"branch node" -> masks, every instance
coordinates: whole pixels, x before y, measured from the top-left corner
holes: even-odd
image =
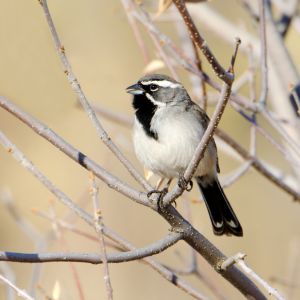
[[[240,252],[230,257],[221,263],[217,268],[219,272],[225,271],[227,270],[236,263],[241,260],[244,260],[246,256],[246,254]]]

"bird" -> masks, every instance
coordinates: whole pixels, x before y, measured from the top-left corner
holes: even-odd
[[[164,74],[148,74],[139,79],[136,83],[128,87],[126,91],[133,95],[132,104],[135,114],[133,129],[133,143],[136,156],[146,169],[159,176],[171,180],[175,178],[180,179],[189,164],[210,120],[205,111],[192,101],[187,91],[181,83]],[[230,204],[218,180],[219,166],[216,143],[212,137],[207,147],[193,177],[197,182],[208,211],[214,234],[219,236],[226,235],[243,236],[243,229]]]

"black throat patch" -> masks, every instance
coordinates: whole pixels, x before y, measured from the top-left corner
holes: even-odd
[[[133,106],[136,112],[136,116],[138,120],[142,125],[145,132],[148,136],[155,139],[156,141],[158,138],[157,133],[151,130],[151,121],[154,114],[157,108],[144,94],[140,95],[135,95],[133,99]]]

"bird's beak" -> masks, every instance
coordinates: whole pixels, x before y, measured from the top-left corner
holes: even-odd
[[[128,87],[127,86],[126,92],[127,92],[133,95],[139,95],[144,93],[145,92],[143,88],[142,89],[141,85],[137,84],[133,84],[135,85],[132,85]]]

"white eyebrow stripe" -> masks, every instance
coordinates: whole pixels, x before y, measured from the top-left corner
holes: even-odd
[[[151,80],[147,81],[142,81],[140,82],[144,85],[148,85],[155,84],[161,87],[167,87],[174,88],[181,87],[183,86],[179,83],[175,83],[168,80]]]

